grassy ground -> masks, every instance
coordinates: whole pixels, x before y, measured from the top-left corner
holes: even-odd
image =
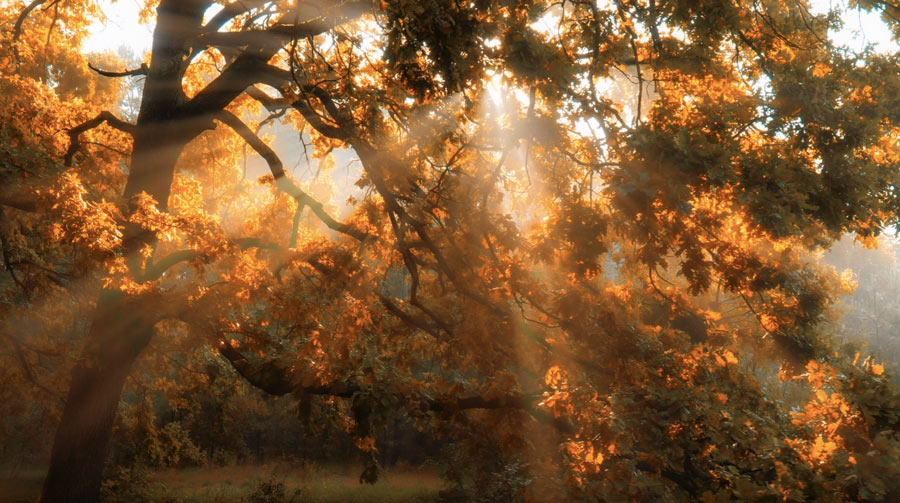
[[[388,470],[379,482],[373,485],[362,485],[358,483],[359,470],[346,467],[307,467],[301,468],[270,464],[254,466],[209,467],[149,472],[139,491],[148,503],[274,503],[278,501],[297,503],[329,503],[334,502],[363,503],[427,503],[435,501],[440,482],[435,472],[415,470]],[[19,470],[14,473],[0,473],[0,503],[34,503],[39,495],[43,473],[39,470]],[[255,499],[251,496],[274,495],[277,491],[265,491],[267,484],[269,489],[279,485],[283,488],[284,499]]]
[[[45,473],[43,469],[14,467],[16,468],[4,467],[0,469],[0,503],[22,503],[27,502],[31,503],[37,500]]]

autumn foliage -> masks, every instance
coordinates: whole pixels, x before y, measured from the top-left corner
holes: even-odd
[[[843,23],[837,12],[814,14],[805,1],[645,1],[441,0],[341,1],[147,2],[144,15],[156,31],[154,50],[132,69],[112,55],[83,55],[77,48],[102,13],[87,0],[0,2],[0,219],[3,388],[0,395],[7,439],[39,407],[49,424],[59,424],[44,499],[49,503],[71,489],[76,501],[95,501],[122,382],[127,390],[149,383],[177,398],[179,383],[213,388],[218,373],[227,371],[270,394],[294,396],[304,421],[322,417],[350,435],[364,462],[363,482],[379,477],[377,429],[396,416],[443,442],[449,499],[506,501],[894,501],[900,497],[900,394],[882,359],[835,342],[839,298],[853,290],[851,277],[819,263],[819,254],[846,233],[867,244],[898,223],[900,72],[896,54],[842,49],[828,35]],[[897,33],[900,4],[858,1],[859,8],[879,11]],[[141,106],[127,110],[118,104],[131,85],[143,90]],[[137,425],[133,410],[121,406],[116,427]],[[180,440],[181,431],[151,431]],[[76,463],[85,474],[65,477]]]

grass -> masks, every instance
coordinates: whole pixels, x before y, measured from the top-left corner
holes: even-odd
[[[359,484],[358,479],[360,471],[345,467],[306,467],[298,468],[285,465],[262,465],[258,466],[234,466],[160,471],[150,476],[150,488],[148,495],[151,501],[175,500],[186,503],[201,502],[229,503],[247,501],[247,496],[263,482],[272,481],[284,484],[285,501],[293,499],[296,503],[317,502],[338,502],[361,503],[375,502],[396,503],[421,503],[434,501],[441,481],[436,474],[426,471],[403,470],[388,471],[375,485]]]
[[[428,503],[436,501],[441,479],[433,471],[409,469],[387,470],[375,485],[359,484],[358,479],[361,470],[351,467],[337,466],[295,467],[279,464],[266,464],[162,470],[148,473],[146,489],[142,491],[146,502],[173,503],[248,503],[250,494],[268,480],[284,485],[284,503],[338,503]],[[39,470],[20,470],[16,473],[0,474],[0,503],[34,503],[39,495],[43,473]]]
[[[45,470],[40,468],[6,467],[0,468],[0,503],[34,503],[37,499],[40,493],[45,472]]]

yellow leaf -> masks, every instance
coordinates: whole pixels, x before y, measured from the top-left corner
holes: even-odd
[[[718,366],[723,367],[727,366],[726,360],[722,358],[719,354],[713,354],[714,357]]]
[[[736,356],[730,351],[729,350],[725,350],[723,354],[724,354],[725,360],[730,364],[738,364],[738,360]]]
[[[833,70],[827,64],[823,63],[816,63],[812,70],[812,74],[816,77],[823,77]]]

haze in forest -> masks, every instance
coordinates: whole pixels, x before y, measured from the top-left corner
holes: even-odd
[[[360,501],[465,503],[813,501],[900,502],[900,384],[898,380],[900,173],[900,5],[891,0],[845,2],[621,0],[579,2],[542,0],[119,0],[0,0],[0,380],[0,500],[85,503],[163,501]]]

